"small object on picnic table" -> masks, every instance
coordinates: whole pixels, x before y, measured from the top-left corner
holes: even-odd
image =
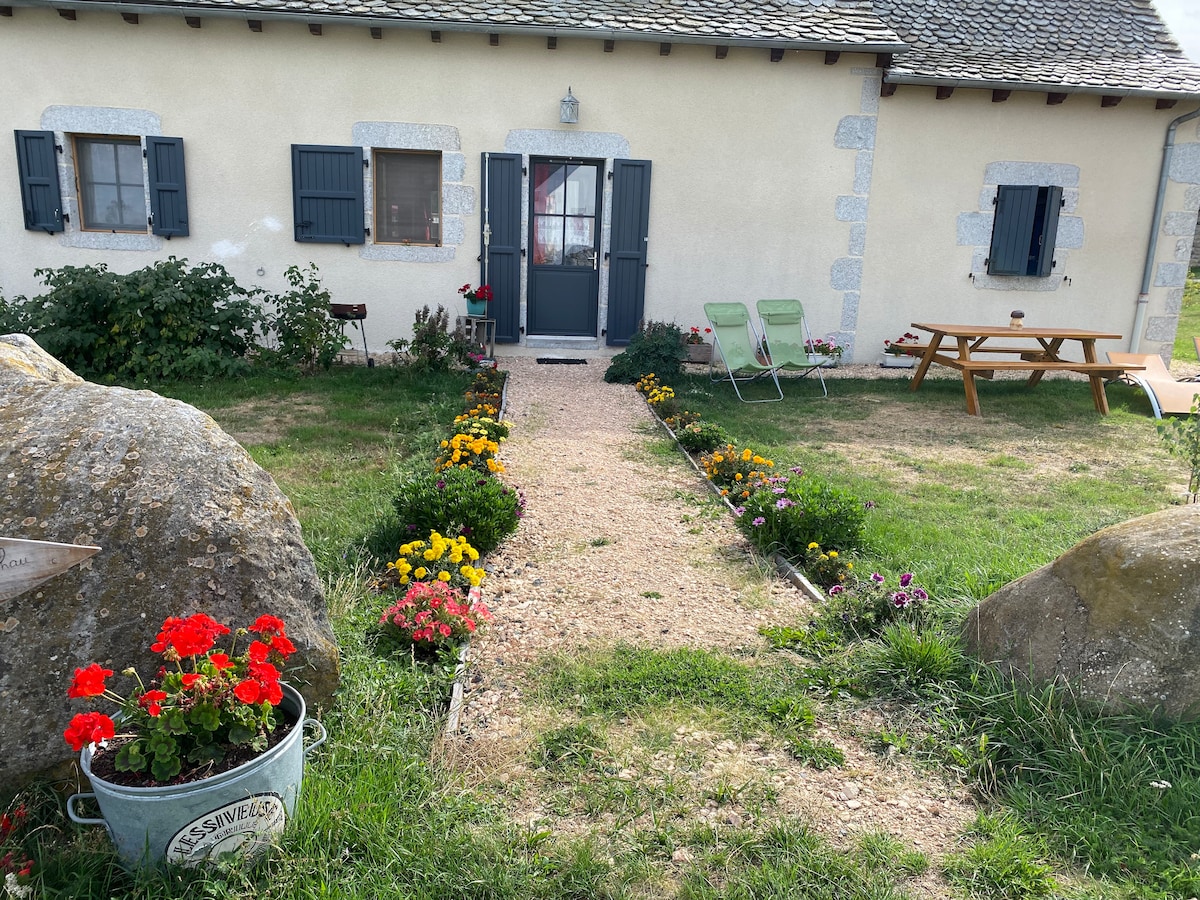
[[[1023,320],[1025,313],[1021,310],[1012,310],[1010,314],[1010,327],[1015,328],[1023,328]]]

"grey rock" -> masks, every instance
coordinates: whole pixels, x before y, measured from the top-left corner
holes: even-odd
[[[1009,674],[1041,683],[1055,681],[1070,683],[1080,696],[1115,708],[1126,703],[1157,709],[1168,717],[1190,721],[1200,714],[1200,530],[1200,505],[1173,508],[1106,528],[1077,545],[1055,561],[997,591],[970,613],[962,636],[973,653]]]
[[[84,705],[65,696],[75,669],[94,661],[119,672],[132,664],[145,679],[162,663],[149,649],[165,617],[203,612],[236,629],[267,613],[282,617],[297,648],[284,678],[303,692],[310,708],[328,707],[339,682],[338,652],[313,559],[303,542],[293,508],[269,476],[210,417],[191,406],[150,392],[102,386],[80,380],[23,335],[0,339],[0,474],[6,486],[0,533],[8,537],[100,546],[101,550],[87,561],[0,605],[7,627],[0,635],[0,785],[15,784],[72,759],[61,732]],[[117,675],[109,684],[124,695],[131,679]]]

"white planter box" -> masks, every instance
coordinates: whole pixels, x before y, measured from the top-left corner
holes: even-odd
[[[898,355],[887,353],[882,353],[880,359],[880,366],[888,368],[912,368],[917,363],[917,357],[906,355]]]

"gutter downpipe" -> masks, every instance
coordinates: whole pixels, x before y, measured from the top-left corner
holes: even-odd
[[[1139,351],[1141,335],[1148,307],[1149,294],[1157,248],[1158,236],[1169,177],[1169,169],[1174,147],[1175,134],[1178,126],[1187,121],[1200,117],[1200,108],[1192,112],[1179,116],[1169,124],[1164,145],[1159,182],[1152,219],[1140,293],[1137,298],[1133,323],[1128,352],[1135,353]]]

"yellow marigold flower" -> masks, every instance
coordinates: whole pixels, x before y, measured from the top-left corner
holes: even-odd
[[[754,455],[752,460],[755,465],[760,465],[765,463],[765,459],[758,455]]]
[[[819,544],[815,542],[810,542],[807,549],[815,549],[819,548]]]
[[[401,585],[408,584],[410,580],[409,576],[405,575],[400,577],[399,581]]]
[[[413,577],[419,580],[423,579],[427,576],[428,572],[426,568],[422,567],[418,567],[413,573]]]
[[[422,557],[427,561],[431,561],[437,558],[439,554],[437,553],[431,548],[426,550],[422,553]]]
[[[412,565],[406,561],[402,560],[395,567],[399,574],[406,575],[412,571]]]
[[[736,481],[740,481],[743,479],[743,475],[739,472],[740,473],[735,473],[734,477]]]
[[[443,570],[438,573],[437,577],[438,581],[447,582],[450,580],[451,576],[448,571]]]
[[[848,562],[845,567],[849,570],[852,570],[854,566],[852,562]]]
[[[838,557],[839,553],[835,550],[831,550],[828,555],[830,559],[834,559]]]

